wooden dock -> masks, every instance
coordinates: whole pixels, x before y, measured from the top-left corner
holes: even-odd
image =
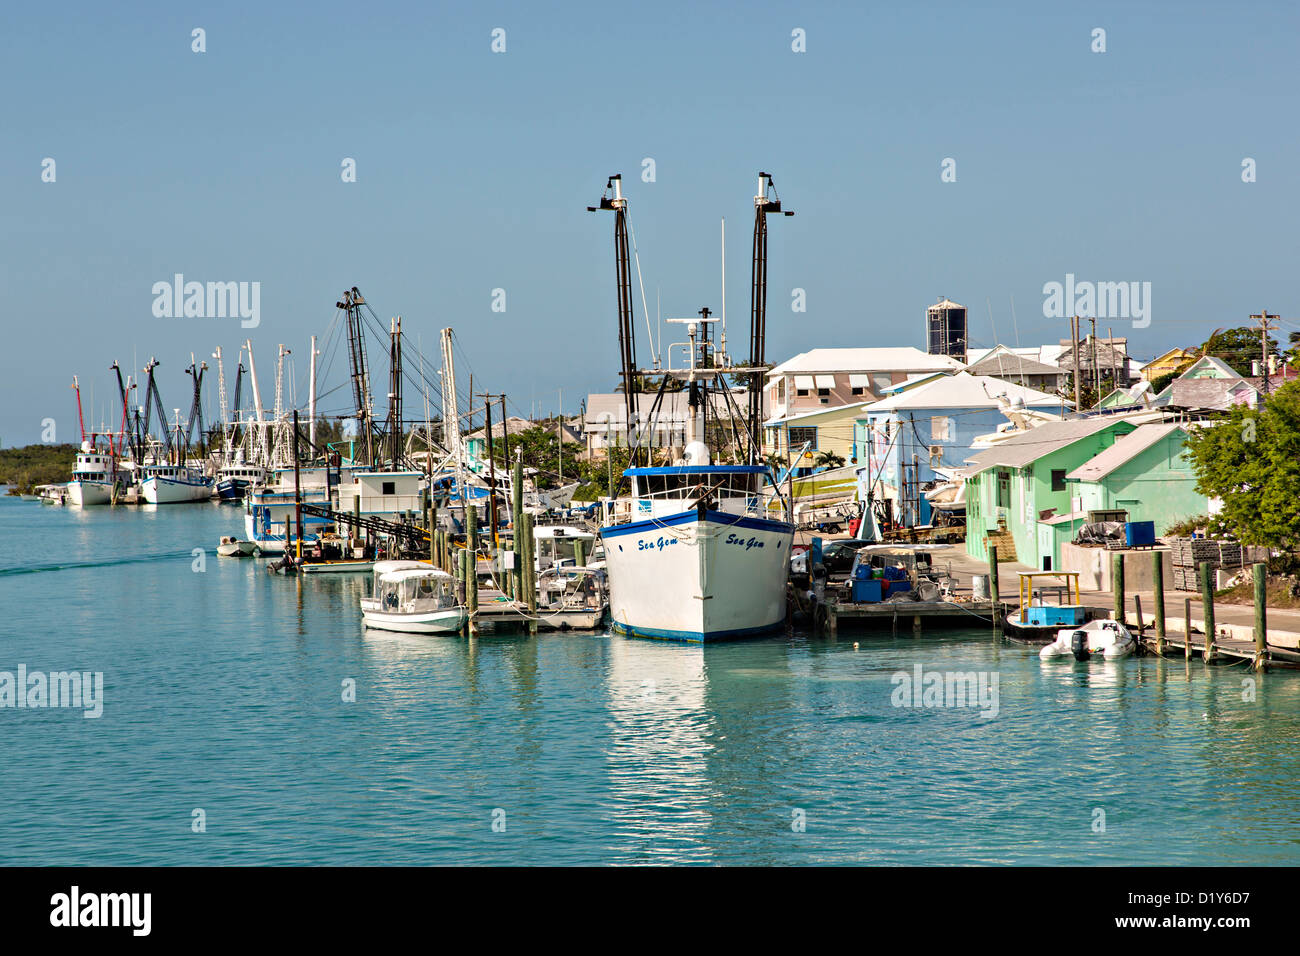
[[[1261,657],[1254,641],[1218,635],[1213,639],[1208,660],[1206,656],[1206,638],[1204,633],[1194,630],[1190,637],[1184,632],[1168,632],[1162,642],[1158,642],[1154,633],[1148,630],[1138,633],[1136,628],[1132,628],[1145,652],[1166,657],[1198,657],[1211,664],[1246,664],[1264,669],[1283,668],[1300,668],[1300,651],[1266,643]]]
[[[821,606],[826,628],[832,637],[836,636],[842,621],[852,626],[890,627],[893,635],[898,636],[900,620],[905,628],[910,626],[913,637],[921,636],[923,619],[945,627],[993,626],[995,609],[999,619],[1006,613],[1007,604],[985,600],[958,602],[905,602],[847,603],[828,601]]]

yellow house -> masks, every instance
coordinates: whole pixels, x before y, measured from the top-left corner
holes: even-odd
[[[784,462],[787,456],[795,454],[808,442],[809,448],[802,460],[791,462],[795,469],[813,467],[818,453],[827,452],[839,455],[845,465],[853,464],[854,434],[855,424],[867,402],[858,402],[781,418],[771,418],[764,423],[764,452],[768,455],[776,455]]]
[[[1149,382],[1171,373],[1177,372],[1195,359],[1197,354],[1189,350],[1180,348],[1174,348],[1141,367],[1140,372],[1141,378]]]

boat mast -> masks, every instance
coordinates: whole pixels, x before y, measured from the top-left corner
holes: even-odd
[[[371,420],[372,405],[364,340],[364,329],[362,325],[361,307],[366,302],[355,286],[343,294],[342,300],[336,303],[337,307],[345,310],[348,336],[350,366],[356,412],[358,435],[363,441],[365,458],[368,467],[374,467],[374,453]]]
[[[463,464],[453,350],[452,329],[446,328],[441,331],[441,346],[443,362],[442,385],[443,437],[447,449],[453,457],[455,469],[455,481],[463,496],[466,492],[463,483]]]
[[[77,376],[74,375],[72,387],[76,395],[80,433],[80,442],[84,445],[86,438],[86,434],[84,426],[84,416],[83,416],[81,395]]]
[[[316,347],[317,339],[315,335],[311,336],[310,353],[309,394],[309,442],[314,453],[316,445],[316,364],[318,353]]]
[[[388,399],[389,407],[386,427],[388,434],[389,445],[390,467],[396,469],[401,458],[403,449],[402,402],[401,364],[402,360],[401,345],[401,316],[390,319],[390,379]]]
[[[224,377],[224,370],[221,346],[217,346],[213,354],[216,363],[218,376],[218,391],[223,463],[229,463],[232,456],[228,430],[228,411],[227,396]]]
[[[284,356],[291,354],[291,350],[285,348],[284,344],[278,344],[278,354],[274,414],[275,444],[274,453],[275,461],[287,464],[289,449],[289,440],[287,419],[282,406]]]
[[[269,450],[266,439],[264,413],[259,387],[256,375],[254,354],[250,338],[245,344],[250,359],[249,372],[253,393],[254,410],[257,427],[256,431],[258,456],[264,466],[271,467]]]
[[[783,211],[770,174],[759,171],[758,194],[754,198],[755,216],[753,244],[751,303],[751,343],[749,365],[754,369],[750,377],[749,399],[750,463],[754,464],[761,453],[762,394],[764,385],[764,360],[766,328],[767,280],[767,213],[780,213],[786,216],[794,216],[793,211]]]
[[[204,371],[208,368],[205,362],[199,363],[196,371],[195,359],[192,352],[191,359],[191,364],[185,371],[193,378],[193,399],[185,434],[185,446],[188,447],[193,438],[193,432],[196,416],[199,424],[199,446],[201,451],[204,447],[205,426],[202,410],[201,385]]]
[[[637,367],[630,282],[630,267],[628,246],[627,203],[621,192],[621,174],[614,174],[608,178],[606,187],[597,206],[588,206],[587,211],[608,210],[615,212],[615,241],[616,279],[621,376],[625,400],[626,424],[626,436],[629,449],[633,446],[631,434],[637,419]]]

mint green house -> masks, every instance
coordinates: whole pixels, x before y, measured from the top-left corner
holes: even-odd
[[[999,560],[1020,562],[1041,569],[1059,568],[1061,542],[1070,541],[1087,516],[1078,503],[1079,485],[1068,482],[1066,477],[1107,450],[1139,426],[1120,417],[1103,417],[1045,423],[982,451],[967,460],[965,492],[967,529],[966,548],[969,555],[987,561],[990,534],[999,534]],[[1014,553],[1008,553],[1007,534],[1014,543]]]
[[[1168,527],[1182,520],[1206,514],[1208,510],[1208,498],[1195,491],[1196,480],[1185,447],[1187,432],[1177,423],[1144,424],[1114,443],[1111,447],[1066,476],[1066,481],[1084,513],[1094,510],[1126,510],[1130,521],[1154,521],[1157,536],[1163,534]]]

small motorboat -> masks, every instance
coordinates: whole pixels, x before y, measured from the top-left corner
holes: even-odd
[[[1015,642],[1025,644],[1049,644],[1055,641],[1063,627],[1072,629],[1085,624],[1086,610],[1081,601],[1077,572],[1022,572],[1019,576],[1019,607],[1005,616],[1002,622],[1002,635]],[[1046,593],[1056,591],[1057,605],[1046,603]],[[1053,579],[1054,583],[1044,583],[1046,579]]]
[[[378,561],[374,568],[374,585],[372,596],[360,599],[363,620],[367,627],[384,630],[413,633],[458,633],[464,628],[468,617],[467,608],[458,601],[455,578],[425,561]]]
[[[229,557],[237,557],[252,556],[256,550],[255,544],[250,541],[239,540],[233,536],[222,536],[217,550],[218,556]]]
[[[1044,661],[1072,657],[1077,661],[1087,661],[1099,658],[1114,660],[1132,655],[1136,649],[1136,641],[1128,630],[1118,621],[1106,619],[1096,619],[1080,627],[1060,629],[1056,641],[1041,648],[1039,657]]]
[[[601,569],[567,565],[560,567],[554,567],[542,573],[538,580],[539,602],[537,613],[539,628],[567,630],[571,629],[588,630],[598,628],[603,624],[609,604],[606,573]]]

